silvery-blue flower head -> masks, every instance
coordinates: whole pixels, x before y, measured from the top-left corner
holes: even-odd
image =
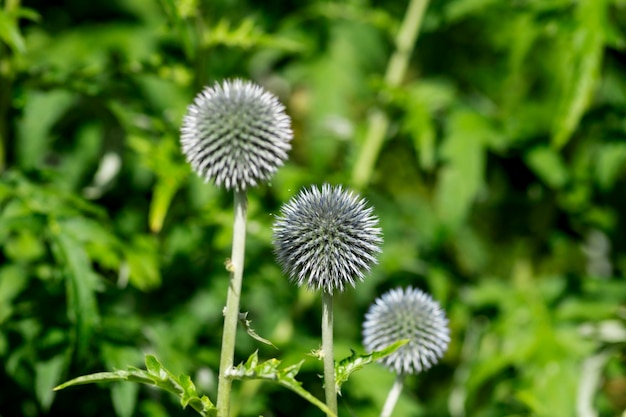
[[[408,339],[408,343],[381,360],[384,365],[399,374],[414,374],[428,369],[439,361],[447,349],[450,339],[448,321],[442,308],[431,296],[420,290],[409,287],[405,290],[401,288],[393,289],[384,294],[373,302],[366,314],[363,326],[363,344],[368,352],[380,350],[400,340]]]
[[[365,274],[376,262],[382,241],[381,230],[378,226],[378,219],[362,198],[350,191],[345,190],[340,186],[331,186],[325,183],[321,189],[314,186],[303,190],[282,207],[281,214],[276,220],[273,230],[274,246],[278,261],[289,278],[299,286],[305,285],[311,289],[332,293],[336,290],[342,291],[348,285],[355,286],[355,280],[362,280]]]
[[[287,153],[291,147],[290,142],[293,136],[290,119],[282,105],[275,96],[254,83],[240,80],[234,80],[216,84],[201,91],[188,108],[181,127],[181,139],[182,151],[195,172],[207,181],[212,180],[216,185],[241,191],[270,179],[287,158]]]

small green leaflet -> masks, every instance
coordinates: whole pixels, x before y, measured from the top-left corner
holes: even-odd
[[[338,392],[340,392],[341,385],[346,381],[352,373],[363,368],[365,365],[381,359],[391,354],[410,340],[406,339],[395,342],[383,349],[376,351],[366,355],[358,355],[352,350],[352,354],[348,357],[335,364],[335,379]]]
[[[324,403],[315,397],[301,386],[301,382],[297,381],[295,377],[299,371],[304,360],[296,364],[280,369],[279,368],[281,361],[275,358],[259,363],[258,354],[256,350],[246,361],[232,368],[225,373],[230,379],[245,380],[252,380],[256,379],[274,382],[296,393],[317,407],[328,415],[335,416]]]
[[[57,391],[72,386],[92,383],[125,381],[136,382],[154,386],[174,394],[180,397],[180,402],[183,409],[189,406],[199,413],[202,417],[215,417],[218,411],[206,395],[199,398],[195,386],[188,375],[182,375],[177,378],[161,364],[155,356],[151,355],[146,355],[145,360],[146,370],[130,367],[126,371],[122,370],[111,372],[103,372],[86,375],[72,379],[54,388]]]

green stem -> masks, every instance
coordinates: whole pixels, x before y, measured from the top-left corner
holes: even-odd
[[[401,83],[405,75],[409,62],[419,31],[428,2],[428,0],[411,0],[396,39],[396,49],[389,61],[385,76],[385,84],[389,87],[396,87]],[[358,157],[352,172],[352,181],[355,188],[361,189],[369,183],[376,160],[380,152],[390,122],[388,117],[379,107],[373,110],[369,121],[364,144]]]
[[[398,374],[391,389],[390,390],[380,415],[380,417],[390,417],[391,415],[403,388],[404,379],[404,375]]]
[[[217,403],[217,417],[229,417],[232,380],[225,375],[226,371],[233,367],[236,334],[239,312],[240,297],[242,284],[244,255],[245,251],[246,218],[247,204],[246,191],[235,191],[234,200],[235,213],[233,233],[232,255],[227,269],[231,272],[226,304],[220,363],[218,382]]]
[[[322,347],[324,367],[324,383],[326,404],[330,411],[337,415],[337,394],[335,378],[333,342],[333,295],[324,291],[322,297]],[[329,417],[334,414],[328,414]]]

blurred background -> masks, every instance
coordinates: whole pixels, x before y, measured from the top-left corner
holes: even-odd
[[[215,400],[223,308],[228,277],[223,261],[230,256],[233,194],[201,181],[189,168],[179,150],[179,128],[187,105],[203,86],[229,77],[251,79],[278,95],[292,117],[295,136],[289,160],[270,183],[249,192],[248,231],[242,305],[258,334],[272,341],[279,350],[263,345],[240,331],[235,363],[258,349],[261,359],[276,357],[288,365],[307,358],[298,377],[307,389],[322,399],[321,362],[307,354],[320,346],[320,296],[292,286],[273,260],[270,225],[281,206],[302,187],[321,183],[342,184],[363,194],[379,216],[385,240],[379,263],[365,281],[335,298],[336,359],[363,352],[360,325],[371,302],[389,288],[412,285],[428,292],[443,305],[450,320],[452,340],[444,359],[428,372],[408,378],[394,416],[621,416],[626,406],[626,0],[430,0],[416,42],[411,39],[406,71],[396,83],[385,76],[408,5],[406,0],[295,1],[197,0],[117,0],[93,2],[74,0],[0,0],[0,416],[192,416],[194,410],[181,410],[176,397],[135,384],[89,385],[53,392],[55,385],[82,374],[142,365],[144,353],[154,353],[171,372],[191,374],[200,392]],[[322,413],[293,393],[269,383],[235,382],[234,416],[318,416]],[[395,375],[374,364],[354,374],[343,387],[339,405],[342,416],[377,417]],[[367,138],[378,125],[387,133],[379,148]]]

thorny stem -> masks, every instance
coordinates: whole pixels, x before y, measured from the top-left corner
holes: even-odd
[[[245,191],[235,191],[234,199],[235,213],[233,233],[232,255],[227,267],[231,274],[228,290],[223,332],[220,362],[218,382],[217,403],[217,417],[229,417],[232,380],[226,376],[226,371],[233,367],[235,344],[235,339],[237,327],[243,273],[245,244],[247,200]]]
[[[404,374],[398,374],[391,389],[390,390],[380,415],[380,417],[390,417],[396,404],[399,397],[403,388],[404,378]]]
[[[396,49],[389,61],[384,80],[388,87],[396,87],[402,82],[417,38],[426,8],[429,0],[411,0],[396,39]],[[352,181],[355,189],[361,189],[367,185],[371,178],[374,166],[390,123],[388,116],[379,108],[375,108],[370,116],[365,140],[352,172]]]
[[[335,379],[333,341],[333,295],[324,291],[322,297],[322,346],[324,369],[324,381],[326,405],[333,412],[336,417],[337,413],[337,395]],[[328,414],[329,417],[333,414]]]

